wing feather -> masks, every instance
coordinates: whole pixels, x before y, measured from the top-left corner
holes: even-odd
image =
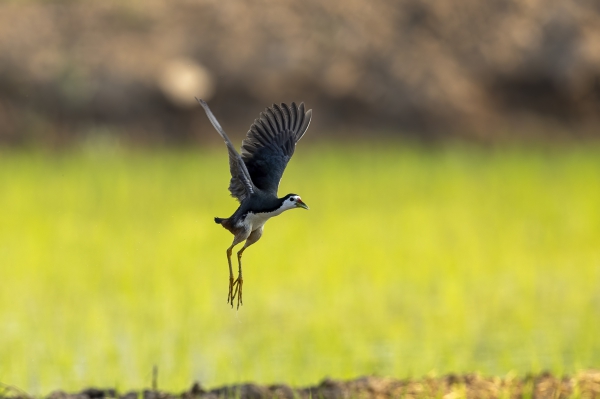
[[[292,102],[290,108],[290,130],[295,131],[296,126],[296,122],[299,118],[298,112],[298,108],[294,102]]]
[[[254,134],[254,136],[260,144],[264,146],[269,145],[270,138],[274,134],[269,130],[267,130],[265,125],[263,121],[259,119],[256,119],[251,129]]]
[[[256,188],[269,192],[276,195],[279,183],[287,164],[294,153],[296,144],[308,129],[312,115],[312,111],[304,112],[304,103],[297,106],[294,102],[289,106],[284,103],[280,105],[275,104],[261,113],[259,118],[255,120],[242,144],[241,156],[247,168],[252,182]]]
[[[297,113],[299,117],[298,118],[296,121],[296,124],[294,128],[295,131],[299,131],[300,127],[301,127],[305,117],[305,111],[304,103],[301,103],[298,108],[298,109]],[[299,140],[298,138],[297,141]]]
[[[223,139],[228,149],[231,178],[229,188],[232,196],[236,198],[241,202],[255,191],[255,186],[252,181],[251,176],[244,161],[235,148],[213,114],[205,101],[196,98],[196,99],[204,109],[211,123]]]
[[[278,127],[277,131],[283,131],[285,128],[282,112],[278,105],[277,104],[273,104],[272,109],[272,111],[275,116],[277,123]]]
[[[278,126],[276,118],[271,109],[267,108],[264,113],[266,115],[267,119],[268,122],[272,132],[280,131],[280,127]]]
[[[304,115],[304,118],[302,123],[298,129],[296,131],[296,142],[298,142],[303,136],[306,132],[310,124],[312,116],[312,110],[308,110]]]
[[[283,105],[282,103],[281,109],[284,120],[284,129],[289,130],[290,128],[290,116],[288,107]]]

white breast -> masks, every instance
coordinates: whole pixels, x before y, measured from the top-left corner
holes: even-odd
[[[244,226],[245,229],[249,229],[250,232],[262,227],[266,222],[270,218],[278,215],[287,210],[292,209],[296,207],[295,203],[291,201],[284,201],[280,207],[274,211],[270,212],[262,212],[258,213],[248,212],[245,217],[239,222],[238,226]]]
[[[279,210],[272,212],[256,213],[248,212],[248,213],[242,223],[248,228],[253,231],[263,226],[269,218],[279,215],[282,212]]]

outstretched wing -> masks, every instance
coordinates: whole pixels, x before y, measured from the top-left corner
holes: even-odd
[[[211,123],[224,140],[227,146],[229,155],[229,161],[231,177],[229,188],[232,196],[236,198],[241,202],[247,197],[254,192],[255,187],[251,178],[251,176],[245,164],[226,134],[213,114],[205,101],[196,98],[197,100],[204,109]]]
[[[289,106],[283,103],[279,105],[274,105],[261,113],[259,118],[255,120],[242,143],[241,156],[246,166],[253,183],[258,189],[277,195],[278,186],[286,166],[294,152],[296,144],[305,133],[310,123],[312,115],[312,110],[305,111],[303,102],[298,107],[294,102]]]

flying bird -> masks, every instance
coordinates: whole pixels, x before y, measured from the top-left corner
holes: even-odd
[[[241,258],[246,248],[255,243],[261,238],[264,226],[267,220],[287,210],[298,208],[309,209],[299,195],[291,193],[279,198],[277,194],[279,183],[286,166],[293,154],[297,143],[307,131],[312,115],[312,110],[305,111],[303,102],[298,106],[292,102],[290,106],[283,103],[279,105],[275,104],[261,113],[259,118],[255,120],[242,143],[240,156],[208,106],[203,100],[197,99],[205,111],[211,123],[224,140],[228,150],[231,177],[229,188],[231,195],[239,201],[240,205],[230,218],[215,217],[215,222],[231,232],[234,236],[231,246],[226,250],[230,275],[229,279],[228,302],[233,307],[237,295],[237,308],[243,303],[242,294],[243,280]],[[238,266],[238,276],[234,281],[231,258],[233,248],[244,241],[244,246],[237,252]]]

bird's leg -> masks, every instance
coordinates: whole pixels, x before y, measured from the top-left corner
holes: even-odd
[[[263,228],[261,227],[251,232],[251,233],[248,237],[242,249],[237,253],[239,270],[238,271],[238,277],[234,283],[236,288],[233,294],[234,299],[237,293],[238,299],[237,307],[239,308],[240,305],[243,305],[242,288],[243,286],[242,267],[241,261],[242,255],[246,248],[258,241],[262,237]]]
[[[232,264],[231,259],[232,251],[234,244],[227,249],[227,254],[229,269],[230,276],[229,277],[229,283],[228,298],[227,303],[230,303],[233,308],[233,300],[235,296],[235,294],[233,294],[233,288],[234,282],[233,277]]]
[[[242,292],[243,281],[242,272],[241,258],[243,253],[246,248],[246,246],[245,246],[237,253],[238,261],[238,265],[239,267],[238,272],[238,276],[235,282],[236,286],[236,289],[233,295],[235,298],[236,292],[238,295],[237,308],[239,308],[240,304],[243,305]]]

